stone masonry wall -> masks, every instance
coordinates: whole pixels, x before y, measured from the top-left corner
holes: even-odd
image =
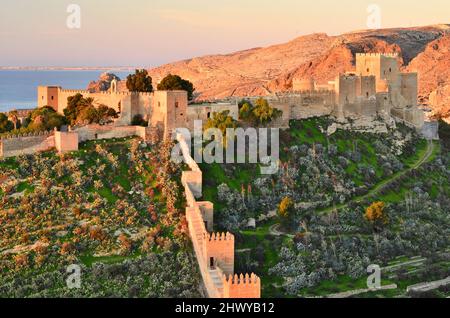
[[[230,233],[209,233],[213,228],[213,204],[210,202],[197,202],[197,198],[202,196],[201,189],[202,178],[201,171],[196,163],[190,155],[189,147],[184,138],[181,134],[177,134],[176,138],[179,143],[184,160],[193,171],[184,171],[182,174],[182,183],[184,187],[187,204],[186,211],[186,217],[188,224],[189,231],[205,289],[209,298],[237,298],[241,297],[250,298],[260,298],[260,278],[253,274],[242,276],[243,280],[235,279],[228,279],[227,277],[234,274],[234,236]],[[246,277],[251,277],[251,280],[245,281]],[[200,182],[200,193],[198,185]]]
[[[28,154],[33,154],[40,151],[45,151],[55,147],[55,141],[53,132],[46,132],[40,134],[29,136],[22,136],[16,137],[16,136],[9,138],[4,138],[0,140],[0,157],[10,157]]]

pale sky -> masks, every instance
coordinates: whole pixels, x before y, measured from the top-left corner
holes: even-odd
[[[299,0],[0,0],[0,66],[137,66],[148,67],[202,55],[222,53],[286,42],[298,36],[316,32],[323,32],[333,35],[360,29],[367,29],[368,5],[374,3],[381,7],[381,27],[405,27],[444,23],[450,23],[450,0],[313,0],[309,1]],[[69,29],[65,23],[69,15],[66,11],[69,4],[78,4],[81,9],[81,29]]]

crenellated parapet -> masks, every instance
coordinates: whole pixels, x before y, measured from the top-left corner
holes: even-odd
[[[219,232],[215,233],[208,233],[205,235],[206,239],[213,243],[219,241],[228,241],[234,243],[234,235],[228,232],[224,233],[224,232],[221,233]]]
[[[400,55],[397,53],[356,53],[356,57],[380,57],[382,56],[387,57],[396,58]]]
[[[243,275],[244,274],[236,275],[238,274],[230,275],[223,275],[222,279],[223,283],[223,294],[224,298],[260,298],[261,284],[260,278],[256,275],[252,273]]]
[[[32,137],[46,136],[50,136],[54,134],[54,133],[53,129],[52,131],[40,131],[25,133],[18,134],[14,134],[10,133],[10,134],[1,135],[0,138],[2,140],[19,140],[23,138]]]

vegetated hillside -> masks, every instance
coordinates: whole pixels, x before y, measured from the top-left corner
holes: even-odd
[[[352,69],[354,65],[354,53],[359,52],[398,52],[402,63],[407,65],[426,49],[428,44],[450,33],[450,25],[438,25],[422,27],[385,29],[377,30],[359,31],[336,36],[329,36],[324,33],[301,36],[287,43],[261,48],[256,48],[224,55],[213,55],[195,58],[165,65],[148,70],[156,83],[168,73],[177,74],[193,82],[198,94],[197,99],[211,99],[231,96],[262,95],[284,90],[290,87],[293,76],[314,76],[319,83],[333,79],[338,73]],[[434,72],[439,72],[438,67]],[[440,45],[437,50],[441,50]]]

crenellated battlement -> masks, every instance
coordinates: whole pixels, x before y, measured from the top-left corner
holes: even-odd
[[[252,274],[228,275],[230,276],[223,275],[222,279],[223,285],[223,294],[224,298],[260,298],[261,282],[259,277],[253,273]]]
[[[224,233],[223,232],[221,233],[205,233],[206,237],[210,242],[219,241],[227,241],[234,242],[234,235],[228,232]]]
[[[231,285],[245,285],[256,284],[260,283],[260,278],[252,272],[250,275],[247,272],[244,276],[244,274],[237,275],[239,274],[229,275],[223,275],[223,280],[224,284]]]
[[[0,140],[6,140],[19,139],[28,137],[32,137],[47,136],[53,135],[54,131],[52,130],[50,131],[44,131],[34,132],[19,134],[10,134],[2,135],[0,136]]]
[[[387,57],[396,58],[400,55],[397,53],[356,53],[356,57]]]
[[[68,89],[59,88],[59,92],[63,93],[78,94],[76,93],[85,94],[92,94],[89,91],[85,90]]]
[[[291,96],[296,94],[299,95],[333,95],[336,93],[332,90],[326,89],[320,89],[316,90],[299,90],[291,91],[287,92],[275,93],[275,96],[280,97]]]

